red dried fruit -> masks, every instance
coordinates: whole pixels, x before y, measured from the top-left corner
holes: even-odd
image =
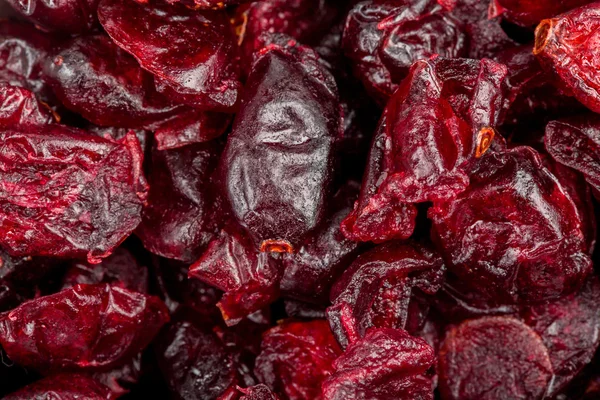
[[[101,24],[117,45],[133,55],[143,68],[155,75],[158,90],[176,102],[207,109],[231,110],[236,106],[241,85],[237,78],[238,73],[235,61],[236,51],[233,32],[225,12],[214,11],[196,11],[173,5],[164,5],[152,2],[141,4],[126,0],[102,0],[98,9],[98,17]]]
[[[420,59],[427,59],[436,54],[451,58],[467,56],[467,44],[462,24],[447,12],[433,0],[414,0],[392,1],[370,0],[360,2],[353,7],[347,17],[342,46],[347,57],[351,60],[355,73],[361,80],[372,97],[382,104],[393,94],[401,80],[406,75],[412,63]]]
[[[436,202],[428,211],[433,223],[432,235],[444,255],[448,269],[468,290],[479,297],[503,304],[542,301],[566,295],[578,289],[591,269],[591,261],[588,255],[578,213],[574,203],[554,176],[543,166],[538,154],[529,147],[518,147],[508,151],[494,152],[480,159],[470,178],[470,187],[453,200]]]
[[[391,242],[379,246],[359,256],[334,285],[331,292],[332,305],[327,310],[328,319],[338,342],[344,347],[359,340],[370,327],[383,328],[406,329],[413,333],[422,327],[423,322],[421,313],[426,295],[433,295],[441,286],[445,269],[441,257],[426,247],[415,243],[403,243]]]
[[[271,45],[261,50],[246,84],[242,108],[237,115],[222,158],[222,182],[234,215],[238,222],[249,231],[262,251],[292,252],[308,232],[318,227],[325,214],[334,158],[334,144],[341,135],[341,116],[335,83],[331,75],[319,64],[315,52],[284,36],[275,36]]]
[[[551,303],[537,305],[525,309],[522,314],[525,323],[538,333],[547,348],[553,368],[554,374],[546,393],[546,398],[552,398],[564,389],[571,380],[591,361],[600,343],[600,312],[597,306],[600,302],[600,280],[596,277],[592,277],[584,286],[580,292]]]
[[[275,393],[288,400],[315,400],[320,398],[320,390],[321,384],[333,371],[332,363],[341,352],[330,330],[329,325],[326,320],[316,320],[308,322],[299,322],[287,321],[263,334],[262,351],[256,360],[254,373],[260,381],[268,385]]]
[[[161,256],[180,260],[190,263],[197,259],[210,241],[217,234],[220,225],[226,217],[222,203],[211,181],[211,175],[216,168],[223,145],[216,140],[207,143],[190,145],[179,149],[167,150],[152,149],[150,171],[148,178],[150,189],[147,203],[142,214],[142,221],[136,232],[148,250]]]
[[[435,361],[435,354],[433,350],[423,339],[412,337],[405,331],[398,329],[370,329],[364,338],[348,346],[345,352],[334,363],[335,372],[323,384],[323,400],[367,400],[371,399],[384,400],[409,399],[416,400],[433,400],[433,385],[430,370]]]
[[[55,122],[55,118],[49,107],[39,101],[36,97],[34,93],[22,87],[14,86],[0,80],[0,128],[9,129],[16,125],[43,125]]]
[[[266,306],[277,299],[279,293],[278,286],[280,278],[280,268],[269,253],[259,252],[255,247],[251,239],[243,233],[232,227],[228,226],[220,232],[219,236],[212,241],[202,256],[190,267],[189,276],[203,281],[225,292],[218,304],[227,325],[235,325],[245,316]]]
[[[95,380],[85,375],[75,374],[61,374],[51,376],[31,384],[13,393],[3,397],[6,400],[73,400],[77,399],[96,400],[105,400],[115,398],[112,397],[109,389]]]
[[[10,358],[21,365],[41,371],[92,370],[109,369],[131,358],[148,345],[161,327],[169,319],[167,309],[159,299],[106,284],[78,285],[55,294],[38,298],[24,303],[12,311],[3,313],[0,318],[0,343]]]
[[[529,26],[534,25],[546,18],[552,17],[583,5],[595,1],[593,0],[562,0],[558,1],[554,0],[492,0],[490,6],[490,16],[502,15],[502,17],[522,26]]]
[[[341,220],[352,210],[352,205],[358,194],[359,185],[355,182],[351,181],[344,185],[332,199],[328,216],[317,230],[307,237],[295,254],[284,253],[281,261],[283,270],[283,274],[280,284],[282,295],[316,304],[328,305],[330,289],[333,283],[348,265],[356,254],[358,249],[358,244],[345,238],[341,232],[340,227]]]
[[[75,261],[70,264],[63,278],[63,284],[62,288],[65,289],[80,284],[90,284],[109,283],[113,287],[119,287],[141,293],[148,293],[148,272],[146,268],[138,263],[136,259],[129,251],[122,247],[120,247],[112,254],[103,260],[98,264],[93,264]]]
[[[369,165],[366,171],[360,198],[353,211],[342,224],[342,230],[349,239],[379,242],[396,238],[405,240],[412,232],[415,211],[406,204],[452,198],[467,188],[469,181],[468,173],[476,159],[485,153],[491,145],[495,134],[494,128],[498,121],[503,105],[502,85],[507,72],[505,67],[489,60],[446,59],[438,57],[427,61],[423,60],[414,63],[408,76],[402,83],[389,102],[380,121],[380,126],[372,144]]]
[[[51,2],[43,0],[7,0],[8,3],[17,11],[33,23],[47,30],[56,31],[60,31],[73,34],[82,33],[91,30],[97,24],[96,15],[98,0],[66,0],[58,2]]]
[[[533,400],[542,399],[553,373],[552,366],[547,350],[539,336],[530,328],[516,319],[509,317],[485,317],[479,319],[469,320],[449,330],[439,352],[439,387],[443,400],[492,400],[524,398]]]
[[[142,202],[145,198],[147,189],[141,169],[142,155],[139,144],[133,133],[118,142],[104,139],[80,131],[52,124],[38,126],[14,127],[0,132],[0,140],[3,144],[0,155],[0,244],[13,256],[45,255],[59,257],[79,257],[86,256],[89,262],[96,263],[108,255],[133,231],[140,221]]]
[[[552,19],[543,20],[536,30],[535,45],[533,51],[544,68],[551,72],[564,91],[573,96],[584,105],[593,111],[600,112],[600,82],[595,71],[600,67],[600,59],[597,55],[596,46],[598,39],[598,27],[600,27],[600,3],[593,3],[586,6],[575,9]]]
[[[594,115],[590,115],[579,118],[572,118],[559,121],[552,121],[546,127],[544,140],[546,149],[554,160],[583,174],[586,180],[594,189],[596,196],[600,188],[600,118]]]
[[[158,338],[155,348],[159,366],[173,394],[173,398],[191,400],[215,400],[230,387],[236,388],[237,378],[236,364],[234,354],[228,351],[208,326],[203,326],[202,321],[196,317],[180,314],[175,317],[175,322]]]

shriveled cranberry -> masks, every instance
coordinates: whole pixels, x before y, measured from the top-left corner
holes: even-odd
[[[49,107],[44,104],[37,99],[34,93],[22,87],[14,86],[0,80],[0,127],[9,129],[16,125],[42,125],[55,122],[55,117],[52,113]]]
[[[332,305],[327,310],[328,319],[338,342],[344,347],[360,339],[368,329],[373,327],[384,328],[407,329],[414,333],[422,324],[420,312],[422,307],[419,303],[425,295],[433,295],[440,287],[443,281],[444,265],[441,257],[427,247],[414,243],[405,243],[391,242],[379,246],[359,256],[334,285],[331,292]]]
[[[409,76],[405,79],[389,102],[382,117],[378,131],[373,141],[368,169],[365,174],[360,198],[354,210],[342,224],[342,230],[347,237],[355,240],[379,242],[395,238],[404,239],[412,233],[411,221],[415,212],[408,203],[430,201],[440,199],[450,199],[466,189],[469,183],[469,171],[475,160],[483,155],[492,144],[503,104],[502,84],[506,74],[506,67],[489,60],[446,59],[437,57],[428,61],[422,60],[413,64]]]
[[[226,13],[218,11],[196,11],[173,5],[164,5],[154,1],[143,4],[124,0],[102,0],[99,5],[98,14],[100,22],[106,31],[117,44],[136,58],[142,67],[155,75],[158,90],[174,101],[202,108],[230,110],[236,106],[240,87],[235,56],[236,52],[233,32]]]
[[[49,399],[56,400],[72,400],[76,399],[97,400],[106,400],[112,398],[109,388],[88,376],[79,374],[60,374],[48,377],[31,384],[13,393],[3,397],[3,399],[10,400],[45,400]]]
[[[572,10],[555,18],[543,20],[536,30],[535,45],[533,51],[544,68],[553,73],[555,78],[565,92],[573,96],[580,102],[593,111],[600,112],[600,80],[595,72],[600,66],[600,58],[597,53],[596,44],[598,40],[598,28],[600,24],[600,3],[594,3]]]
[[[18,12],[36,25],[41,27],[46,30],[59,31],[73,34],[82,33],[91,30],[97,24],[96,11],[98,4],[98,0],[63,0],[59,2],[51,2],[44,0],[6,0]]]
[[[164,323],[169,320],[167,309],[159,299],[106,284],[78,285],[55,294],[38,298],[24,303],[15,309],[1,315],[0,326],[0,343],[10,358],[19,364],[42,371],[87,370],[108,369],[134,356],[150,342]]]
[[[600,189],[600,117],[593,115],[586,115],[588,116],[578,117],[551,122],[547,125],[544,140],[546,149],[554,160],[583,174],[586,180],[594,189],[596,194]]]
[[[180,260],[190,263],[197,259],[211,239],[217,234],[221,222],[226,218],[222,200],[217,196],[215,188],[211,181],[211,176],[217,165],[223,146],[218,140],[205,143],[189,145],[179,149],[166,150],[152,149],[148,180],[150,187],[148,201],[143,210],[141,223],[136,232],[148,250],[161,256]]]
[[[357,243],[349,240],[342,235],[340,228],[341,220],[352,210],[352,205],[358,194],[359,186],[356,182],[350,181],[340,189],[332,199],[328,216],[317,230],[306,238],[295,254],[283,253],[282,262],[283,274],[280,284],[282,295],[317,304],[327,304],[331,287],[335,280],[349,264],[358,251]]]
[[[318,63],[316,53],[284,36],[275,36],[272,44],[260,51],[246,84],[243,105],[235,120],[222,160],[222,181],[236,220],[251,233],[259,248],[264,251],[292,252],[308,232],[318,227],[325,214],[334,158],[334,144],[341,135],[341,117],[335,83],[328,71]]]
[[[537,305],[523,309],[522,315],[526,324],[539,334],[548,351],[553,368],[554,374],[545,395],[551,397],[561,392],[574,377],[591,361],[600,343],[600,313],[596,305],[600,302],[600,280],[596,277],[592,277],[584,286],[580,292],[554,302]]]
[[[352,62],[355,72],[370,93],[380,104],[384,104],[397,88],[402,78],[407,75],[409,68],[413,62],[437,54],[451,58],[466,56],[467,52],[466,38],[461,23],[453,17],[434,0],[412,0],[394,1],[368,0],[356,4],[348,15],[344,31],[343,46],[346,55]]]
[[[142,293],[148,293],[148,272],[146,267],[142,266],[130,252],[121,246],[112,254],[103,260],[98,264],[93,264],[75,261],[70,264],[63,278],[63,288],[68,288],[80,284],[87,284],[110,283],[113,287],[117,286],[137,292]]]
[[[472,399],[485,400],[496,400],[514,398],[542,399],[553,373],[552,365],[546,347],[536,332],[518,320],[510,317],[486,317],[478,319],[469,320],[449,330],[439,352],[439,386],[443,400],[468,400]]]
[[[588,3],[594,2],[591,0],[563,0],[559,1],[551,0],[492,0],[490,4],[490,15],[493,16],[501,15],[512,22],[525,26],[529,26],[534,25],[546,18],[549,18],[576,8]]]
[[[235,388],[237,381],[236,364],[234,354],[228,351],[208,326],[203,326],[202,321],[192,315],[177,314],[173,324],[158,338],[155,348],[159,366],[175,398],[190,400],[215,400],[230,387]]]
[[[428,215],[433,221],[433,235],[445,257],[449,271],[470,291],[482,297],[506,304],[547,300],[568,294],[578,289],[591,269],[591,262],[588,256],[580,218],[574,203],[554,176],[543,166],[538,154],[529,147],[519,147],[511,150],[490,153],[482,158],[471,176],[469,188],[453,200],[435,202]]]
[[[268,331],[263,335],[262,351],[256,360],[255,373],[258,379],[267,385],[279,395],[286,399],[293,400],[307,400],[320,398],[320,385],[333,371],[332,363],[341,352],[333,336],[326,320],[315,320],[308,322],[301,322],[287,321]]]
[[[146,196],[147,187],[141,169],[142,155],[138,141],[132,133],[119,142],[103,139],[80,131],[52,124],[35,126],[18,126],[0,131],[0,140],[3,144],[0,154],[0,243],[11,255],[20,256],[43,255],[65,257],[76,257],[87,256],[88,262],[97,263],[102,258],[108,256],[118,244],[126,238],[140,222],[142,203]]]
[[[403,399],[426,400],[433,400],[433,389],[432,378],[429,371],[435,361],[435,355],[433,349],[422,339],[410,336],[406,331],[399,329],[382,328],[369,330],[364,338],[350,345],[346,350],[334,363],[334,373],[323,383],[323,400],[366,400],[370,399],[387,400]]]
[[[207,249],[201,257],[190,267],[189,276],[203,281],[225,292],[218,304],[227,325],[234,325],[247,315],[269,304],[277,299],[279,293],[278,284],[281,276],[279,267],[270,254],[258,251],[250,238],[243,232],[229,225],[209,244]]]

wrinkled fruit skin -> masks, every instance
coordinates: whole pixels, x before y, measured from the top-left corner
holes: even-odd
[[[562,0],[558,1],[552,0],[492,0],[490,6],[490,12],[491,16],[499,15],[517,24],[525,26],[531,26],[536,24],[546,18],[553,17],[557,15],[579,7],[585,4],[593,2],[593,0]]]
[[[518,147],[511,150],[490,153],[482,158],[471,176],[469,188],[452,201],[436,202],[428,213],[433,222],[432,236],[446,260],[449,272],[457,277],[469,291],[489,300],[505,304],[542,301],[568,294],[578,289],[591,269],[591,262],[587,252],[580,218],[574,203],[555,177],[543,166],[538,154],[529,147]]]
[[[3,313],[0,318],[0,343],[10,358],[19,364],[39,371],[90,370],[109,369],[132,357],[149,344],[160,328],[169,318],[167,309],[159,299],[106,284],[78,285],[55,294],[35,299],[24,303],[12,311]]]
[[[183,7],[172,5],[163,5],[152,2],[145,4],[121,0],[102,0],[98,9],[98,16],[101,24],[116,44],[134,56],[142,67],[155,75],[158,90],[174,101],[205,109],[231,110],[236,107],[241,84],[238,80],[238,71],[234,60],[236,52],[233,33],[225,12],[216,11],[193,11]]]
[[[441,286],[445,270],[442,258],[430,249],[415,243],[388,242],[360,255],[333,286],[331,293],[332,304],[327,310],[328,319],[338,342],[344,347],[360,339],[370,327],[404,329],[414,332],[421,328],[423,321],[422,311],[425,295],[434,295]]]
[[[146,249],[158,255],[191,263],[201,255],[206,246],[217,233],[225,212],[222,208],[223,201],[217,195],[211,180],[212,175],[217,166],[218,160],[223,147],[219,141],[211,141],[206,143],[189,145],[179,149],[161,150],[154,147],[151,152],[151,165],[148,181],[150,188],[147,204],[143,208],[142,221],[136,231],[137,236],[141,239]]]
[[[585,117],[568,119],[550,122],[546,127],[544,139],[545,148],[554,160],[561,164],[578,171],[583,174],[586,180],[595,190],[595,195],[600,189],[600,117],[590,115]]]
[[[598,28],[600,24],[600,4],[594,3],[574,9],[555,18],[543,20],[536,30],[535,45],[533,51],[544,68],[551,72],[564,91],[573,96],[580,102],[592,111],[600,112],[600,80],[595,72],[600,66],[600,57],[597,53],[596,46],[598,39]]]
[[[551,362],[546,348],[537,333],[518,320],[510,317],[485,317],[479,319],[469,320],[449,330],[439,352],[439,363],[438,367],[440,392],[443,400],[496,400],[513,398],[542,399],[553,372]]]
[[[89,262],[96,263],[111,253],[116,246],[127,237],[140,222],[142,204],[147,194],[147,186],[141,170],[142,155],[139,143],[132,133],[119,142],[92,136],[84,132],[56,125],[34,126],[18,126],[0,131],[0,140],[4,144],[0,153],[0,244],[14,256],[45,255],[59,257],[87,257]]]
[[[299,322],[287,321],[268,331],[263,335],[262,350],[256,361],[254,372],[259,381],[263,382],[284,399],[297,400],[319,399],[321,382],[333,372],[332,364],[341,352],[330,330],[329,325],[326,320],[315,320],[308,322]]]
[[[281,276],[279,266],[269,253],[258,251],[249,237],[243,232],[228,226],[210,243],[204,253],[189,269],[189,276],[200,280],[225,292],[218,304],[227,325],[235,325],[245,316],[266,306],[277,299],[279,292],[278,284]]]
[[[422,339],[410,336],[406,331],[399,329],[382,328],[369,330],[364,338],[350,345],[346,350],[334,363],[334,373],[323,383],[323,400],[367,400],[371,399],[384,400],[406,399],[421,400],[433,400],[433,387],[430,369],[435,361],[435,354],[432,348]]]
[[[474,162],[486,152],[491,145],[495,135],[494,129],[500,116],[503,105],[502,85],[507,73],[504,66],[488,60],[446,59],[438,57],[428,61],[422,60],[413,64],[409,74],[389,101],[372,144],[370,158],[363,182],[360,198],[353,211],[342,224],[342,230],[347,237],[354,240],[380,242],[392,239],[405,239],[413,233],[415,209],[410,203],[450,199],[465,190],[469,184],[469,172]]]
[[[87,32],[97,25],[96,15],[96,11],[98,4],[98,0],[62,0],[57,2],[53,2],[45,0],[7,0],[8,3],[17,11],[29,20],[36,25],[40,26],[46,30],[59,31],[71,34],[75,34]]]
[[[62,374],[51,376],[31,384],[13,393],[3,397],[3,399],[10,400],[75,400],[79,399],[94,400],[103,400],[112,399],[111,394],[109,389],[95,380],[85,375],[73,374]]]
[[[277,40],[285,42],[285,47],[275,42],[260,52],[247,81],[240,111],[237,115],[221,161],[222,183],[236,220],[250,232],[260,249],[266,251],[292,252],[307,233],[316,228],[324,217],[329,186],[333,175],[334,149],[335,142],[341,137],[341,116],[335,82],[329,73],[318,63],[316,54],[312,50],[279,36]]]

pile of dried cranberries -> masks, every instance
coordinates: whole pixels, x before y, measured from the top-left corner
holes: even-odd
[[[600,400],[600,254],[594,252],[600,200],[600,1],[570,0],[0,0],[0,23],[0,398],[11,400],[110,400],[115,399],[240,400]]]

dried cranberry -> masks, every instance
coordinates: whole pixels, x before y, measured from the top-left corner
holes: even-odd
[[[412,337],[405,331],[398,329],[381,328],[369,330],[364,338],[348,346],[345,352],[334,363],[334,373],[323,383],[323,400],[365,400],[370,399],[387,400],[402,399],[425,400],[433,400],[433,385],[430,370],[435,361],[435,355],[433,350],[423,339]]]
[[[341,232],[340,225],[343,218],[351,211],[352,205],[358,194],[358,183],[350,181],[340,189],[332,199],[328,216],[317,230],[307,237],[295,254],[283,253],[282,262],[283,274],[280,284],[282,295],[317,304],[327,304],[331,286],[344,269],[348,266],[358,249],[357,243],[346,239]]]
[[[55,122],[55,118],[50,109],[36,98],[35,94],[27,89],[20,87],[11,85],[0,80],[0,126],[5,129],[9,129],[16,125],[42,125]]]
[[[335,141],[341,137],[341,116],[335,82],[329,73],[318,63],[316,54],[311,49],[298,45],[287,37],[277,36],[272,44],[261,51],[246,84],[243,105],[235,120],[222,160],[222,180],[235,217],[252,235],[261,251],[292,252],[307,233],[317,227],[325,215],[328,190],[332,175],[334,148]]]
[[[75,261],[70,264],[63,278],[63,289],[71,287],[79,284],[87,284],[110,283],[113,287],[117,286],[137,292],[142,293],[148,293],[148,272],[146,268],[138,263],[136,259],[129,251],[122,247],[120,247],[112,254],[106,258],[99,264],[93,264]]]
[[[439,386],[442,398],[450,400],[468,400],[472,399],[483,400],[496,400],[514,398],[542,399],[553,372],[552,366],[547,350],[539,336],[530,328],[516,319],[508,317],[486,317],[478,319],[469,320],[449,330],[439,352]]]
[[[525,26],[529,26],[534,25],[546,18],[552,17],[588,3],[594,2],[591,0],[563,0],[559,1],[551,0],[492,0],[490,6],[490,13],[491,17],[499,15],[515,23]]]
[[[202,108],[230,110],[236,106],[240,87],[235,59],[236,52],[233,32],[226,13],[218,11],[195,11],[173,5],[165,5],[153,2],[142,4],[126,0],[102,0],[99,5],[98,14],[100,22],[106,31],[117,44],[136,58],[142,67],[155,75],[158,90],[174,101]]]
[[[568,294],[578,289],[591,269],[591,261],[587,253],[581,221],[574,203],[554,176],[543,166],[538,154],[529,147],[519,147],[508,151],[491,153],[481,158],[470,179],[470,187],[453,200],[436,202],[428,213],[433,222],[433,235],[445,257],[449,271],[472,292],[484,298],[506,304],[547,300]]]
[[[225,218],[221,201],[211,181],[211,176],[216,167],[223,145],[216,140],[207,143],[190,145],[179,149],[165,150],[152,149],[151,155],[150,172],[148,178],[150,189],[147,203],[143,210],[141,223],[136,232],[148,250],[161,256],[180,260],[190,263],[196,260],[218,231],[220,223]]]
[[[134,134],[129,135],[119,142],[99,138],[80,131],[52,124],[35,126],[15,127],[0,132],[0,140],[3,144],[0,154],[0,243],[13,256],[44,255],[66,257],[76,257],[87,256],[89,262],[96,263],[102,258],[108,256],[118,244],[126,238],[140,222],[142,203],[146,196],[147,188],[141,170],[142,153]]]
[[[196,278],[225,292],[218,304],[227,325],[235,325],[245,316],[269,304],[277,299],[279,292],[280,268],[270,254],[258,251],[249,237],[234,227],[228,226],[220,232],[219,236],[212,241],[203,255],[190,268],[189,273],[190,277]]]
[[[526,308],[522,314],[525,323],[538,333],[547,348],[553,368],[554,375],[546,392],[546,396],[551,397],[563,390],[566,386],[592,359],[600,343],[600,314],[597,307],[600,301],[600,280],[596,277],[592,277],[586,284],[580,292],[554,302],[542,304]]]
[[[168,319],[167,309],[159,299],[106,284],[78,285],[55,294],[29,301],[12,310],[1,315],[0,326],[0,342],[10,358],[21,365],[43,371],[88,370],[109,369],[132,357],[149,344],[160,328]]]
[[[535,45],[533,51],[544,68],[552,72],[562,89],[567,93],[572,95],[580,102],[593,111],[600,112],[600,82],[595,71],[600,67],[600,59],[596,54],[596,46],[599,24],[600,6],[597,2],[575,9],[552,19],[547,19],[541,22],[536,30]]]
[[[268,331],[263,335],[262,351],[256,360],[255,373],[258,379],[267,385],[279,395],[286,399],[293,400],[319,399],[321,382],[329,376],[333,370],[332,363],[341,352],[331,332],[326,320],[316,320],[308,322],[299,322],[287,321]]]
[[[75,399],[98,400],[105,400],[111,398],[110,390],[105,386],[93,379],[85,375],[73,374],[61,374],[51,376],[31,384],[3,398],[7,400],[45,400],[49,399],[58,400],[71,400]]]

